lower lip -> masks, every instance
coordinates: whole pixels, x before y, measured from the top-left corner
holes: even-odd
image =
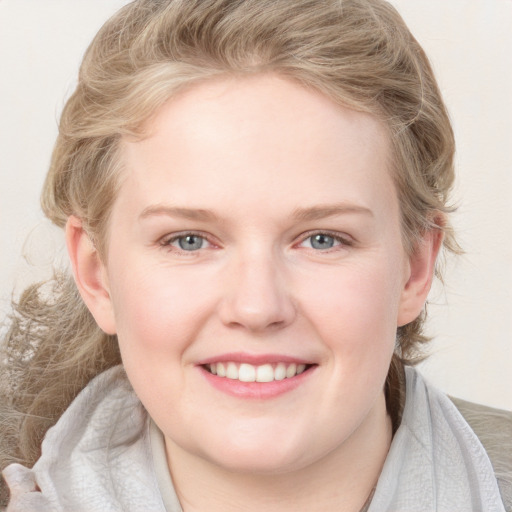
[[[201,366],[198,367],[205,378],[213,387],[222,392],[229,395],[240,398],[255,399],[270,399],[284,394],[296,388],[305,382],[315,370],[316,366],[310,367],[302,373],[291,378],[286,378],[282,380],[263,383],[257,382],[245,382],[225,377],[220,377],[209,372]]]

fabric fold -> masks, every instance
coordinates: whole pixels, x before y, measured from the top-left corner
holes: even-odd
[[[402,423],[395,435],[378,484],[369,512],[395,511],[414,512],[434,511],[439,512],[505,512],[491,463],[479,440],[448,397],[426,383],[419,373],[411,368],[406,368],[406,400]]]

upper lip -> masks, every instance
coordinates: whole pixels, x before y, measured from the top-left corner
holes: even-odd
[[[285,363],[289,364],[293,363],[298,364],[314,364],[313,361],[298,357],[280,354],[252,354],[237,352],[225,353],[203,359],[197,362],[197,365],[206,365],[221,362],[225,362],[246,363],[256,366],[266,364],[281,363]]]

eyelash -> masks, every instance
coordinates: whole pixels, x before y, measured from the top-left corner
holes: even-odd
[[[324,250],[311,248],[307,248],[315,252],[320,253],[328,253],[344,248],[353,246],[354,244],[353,240],[346,235],[344,236],[337,232],[326,230],[317,230],[313,231],[307,232],[301,235],[299,245],[303,244],[305,242],[313,237],[317,235],[322,235],[327,236],[333,239],[340,244]]]
[[[317,253],[328,253],[347,247],[353,246],[354,242],[349,237],[340,235],[340,233],[327,230],[317,230],[301,234],[299,242],[295,246],[299,246],[316,235],[323,235],[331,238],[340,244],[326,249],[316,249],[312,247],[305,248]],[[209,244],[214,247],[218,246],[213,242],[209,236],[201,232],[187,231],[164,237],[159,241],[160,246],[167,250],[188,256],[192,256],[199,252],[202,248],[196,250],[188,251],[172,245],[172,244],[180,239],[190,236],[199,237]]]
[[[164,249],[184,255],[189,256],[195,255],[200,249],[193,251],[187,251],[182,249],[178,247],[173,246],[172,244],[180,239],[185,238],[189,236],[194,236],[202,239],[210,245],[215,247],[216,245],[208,236],[203,233],[191,231],[183,232],[164,237],[158,242]]]

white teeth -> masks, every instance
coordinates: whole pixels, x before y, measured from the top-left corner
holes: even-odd
[[[237,380],[239,379],[239,372],[237,367],[235,363],[231,362],[230,361],[227,365],[226,373],[226,377],[230,379]]]
[[[241,364],[239,370],[239,380],[243,382],[254,382],[256,379],[256,368],[253,366],[249,364]]]
[[[290,378],[296,375],[296,369],[297,367],[295,363],[291,363],[287,368],[286,375],[287,378]]]
[[[279,363],[275,365],[271,364],[265,364],[257,366],[246,363],[239,364],[234,362],[220,362],[206,365],[206,368],[214,375],[234,380],[238,380],[242,382],[258,382],[263,383],[282,380],[286,378],[291,378],[301,374],[306,370],[306,365],[292,363],[288,364],[284,363]]]
[[[274,372],[272,365],[268,364],[258,366],[256,372],[256,381],[259,382],[271,382],[275,379]]]
[[[276,367],[274,371],[274,379],[278,381],[282,380],[287,377],[286,376],[286,365],[283,363],[279,363]]]
[[[223,363],[217,363],[216,367],[217,371],[217,375],[221,377],[225,377],[226,376],[226,372],[225,367]]]

